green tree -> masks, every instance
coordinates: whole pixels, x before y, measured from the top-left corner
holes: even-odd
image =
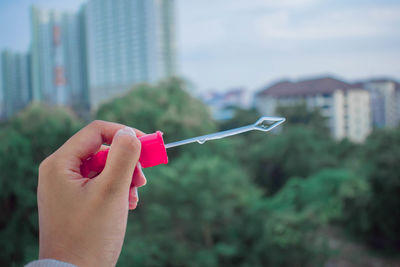
[[[2,170],[0,176],[0,204],[2,215],[0,219],[0,266],[21,265],[37,257],[38,237],[38,221],[36,201],[37,173],[39,163],[68,139],[81,125],[69,112],[63,109],[34,105],[19,114],[2,127],[0,134],[0,166]]]
[[[346,140],[341,142],[336,142],[332,140],[326,127],[327,123],[324,117],[320,114],[319,110],[310,111],[303,105],[291,107],[279,107],[277,112],[288,120],[274,132],[265,133],[255,132],[241,135],[239,138],[232,138],[232,144],[235,150],[241,159],[242,166],[254,180],[256,182],[263,187],[267,195],[271,195],[279,191],[290,177],[296,176],[307,177],[324,168],[340,167],[345,163],[353,156],[354,146]],[[255,122],[260,116],[256,110],[247,110],[237,109],[234,118],[221,124],[222,129],[237,127]]]
[[[232,119],[225,121],[220,122],[220,126],[221,130],[225,130],[243,126],[251,124],[257,121],[261,116],[256,109],[248,109],[236,108],[234,111],[234,116]]]
[[[50,107],[43,104],[34,104],[27,109],[20,113],[9,122],[9,127],[10,127],[28,139],[32,147],[33,158],[36,164],[40,163],[43,159],[52,153],[57,149],[83,126],[83,124],[69,109],[58,107]]]
[[[137,210],[130,215],[125,243],[119,263],[122,266],[296,266],[321,265],[326,255],[323,238],[318,238],[319,231],[323,226],[340,223],[375,247],[399,250],[399,173],[396,167],[400,159],[400,129],[375,132],[363,145],[355,145],[347,140],[335,142],[327,134],[324,120],[319,113],[308,112],[303,106],[279,111],[289,120],[278,131],[269,133],[253,132],[224,140],[207,142],[203,145],[195,144],[169,150],[170,164],[144,170],[148,179],[147,186],[139,189],[140,201]],[[54,151],[83,125],[69,110],[34,105],[0,127],[0,166],[3,170],[0,176],[0,205],[2,212],[0,219],[0,266],[20,265],[36,257],[38,235],[36,201],[37,169],[40,161]],[[187,92],[185,84],[176,78],[156,86],[139,85],[126,94],[101,106],[95,117],[137,127],[146,132],[163,131],[167,142],[209,133],[217,129],[217,124],[212,120],[206,107]],[[253,123],[260,115],[254,110],[238,110],[234,118],[219,125],[222,130]]]
[[[144,170],[148,179],[147,186],[139,190],[141,200],[136,211],[129,219],[127,236],[119,264],[123,266],[135,265],[140,266],[284,266],[309,262],[315,255],[312,248],[304,245],[308,239],[305,229],[311,227],[304,217],[300,218],[294,213],[282,214],[267,211],[260,191],[249,179],[238,160],[245,156],[239,147],[244,139],[236,138],[214,142],[208,142],[203,145],[187,145],[178,153],[169,150],[170,162],[167,166],[159,166]],[[172,140],[208,133],[216,128],[203,104],[192,98],[184,89],[184,85],[177,80],[154,87],[143,85],[135,88],[125,96],[114,100],[100,107],[97,118],[111,120],[138,127],[148,133],[160,128]],[[258,115],[255,111],[238,110],[240,125],[225,125],[225,127],[235,127],[254,121]],[[258,135],[246,135],[246,138],[265,139],[265,133]]]
[[[309,221],[313,221],[318,224],[323,224],[335,221],[340,221],[343,216],[344,208],[342,199],[350,194],[348,188],[354,180],[358,180],[355,176],[347,170],[341,169],[324,169],[316,173],[305,179],[299,177],[295,177],[290,180],[281,191],[268,200],[268,208],[278,213],[291,213],[304,214]]]
[[[336,167],[338,162],[333,151],[334,150],[333,141],[328,137],[321,135],[310,129],[300,126],[288,126],[278,134],[272,133],[266,134],[257,132],[247,136],[239,147],[240,154],[243,165],[248,171],[255,181],[265,189],[267,194],[273,194],[279,190],[286,182],[291,177],[296,176],[307,177],[321,169],[331,167]]]
[[[367,185],[358,186],[361,190],[357,196],[346,199],[347,209],[347,227],[375,248],[394,251],[400,251],[400,174],[398,165],[400,161],[400,128],[393,130],[379,130],[373,133],[367,140],[360,153],[362,164],[359,170],[359,175],[366,178]]]
[[[137,86],[123,96],[106,103],[100,107],[96,115],[97,118],[110,121],[122,123],[134,127],[138,127],[143,131],[149,133],[153,132],[157,130],[162,130],[165,134],[164,139],[169,142],[208,133],[216,129],[215,123],[211,118],[210,114],[205,105],[193,97],[186,91],[184,82],[175,78],[155,86],[145,84]]]
[[[309,213],[292,211],[281,212],[274,208],[275,203],[271,204],[272,200],[263,199],[260,192],[237,165],[218,156],[205,154],[199,157],[184,153],[168,166],[162,166],[145,170],[149,179],[147,186],[139,190],[141,201],[133,216],[130,216],[125,244],[119,262],[119,266],[291,266],[303,266],[321,262],[325,254],[312,235],[316,222],[309,219]],[[324,193],[321,180],[321,192],[317,192],[316,198]]]
[[[37,255],[37,236],[38,232],[37,223],[36,200],[36,187],[37,171],[34,166],[31,146],[29,140],[14,130],[10,129],[6,129],[1,131],[0,138],[0,165],[1,169],[0,180],[0,204],[2,216],[0,218],[0,265],[5,266],[9,266],[12,264],[22,264],[24,261]]]
[[[313,109],[311,110],[307,108],[305,104],[298,104],[300,105],[288,106],[279,106],[277,109],[277,113],[281,116],[286,118],[286,123],[290,125],[299,125],[310,128],[319,133],[324,134],[330,134],[328,126],[328,122],[326,118],[321,114],[321,109]]]
[[[139,190],[141,201],[135,215],[130,217],[125,245],[120,261],[120,265],[153,266],[217,266],[229,262],[236,256],[247,253],[238,249],[242,247],[242,240],[236,240],[238,226],[253,218],[246,217],[248,207],[260,199],[260,193],[241,170],[233,163],[215,155],[203,155],[199,157],[194,157],[190,154],[183,153],[180,157],[166,166],[159,166],[145,170],[148,180],[147,186]]]

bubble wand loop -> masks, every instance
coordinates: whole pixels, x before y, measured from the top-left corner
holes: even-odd
[[[196,142],[203,145],[206,141],[220,139],[231,136],[254,130],[257,130],[267,132],[273,129],[284,122],[286,118],[276,117],[262,117],[253,124],[241,127],[219,132],[209,134],[174,142],[165,145],[162,136],[162,132],[159,131],[139,137],[141,144],[141,154],[139,160],[143,168],[152,167],[161,164],[168,164],[168,159],[166,149]],[[108,149],[98,152],[88,159],[84,161],[81,166],[81,174],[85,177],[93,176],[92,173],[100,173],[103,169],[105,165],[108,153]]]
[[[196,142],[203,145],[206,141],[220,139],[231,136],[254,130],[257,130],[267,132],[271,130],[284,122],[286,118],[274,117],[262,117],[253,124],[245,126],[224,131],[214,133],[196,137],[183,140],[170,143],[165,145],[166,149],[187,144]],[[266,124],[269,122],[274,122],[271,124]]]

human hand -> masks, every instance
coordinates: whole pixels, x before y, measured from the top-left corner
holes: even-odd
[[[40,239],[40,259],[50,258],[74,264],[78,266],[115,266],[121,251],[126,229],[128,210],[136,207],[138,199],[136,187],[142,186],[147,182],[141,170],[134,173],[140,155],[141,144],[136,135],[140,136],[144,133],[119,124],[102,121],[94,121],[69,139],[65,144],[42,162],[39,168],[38,199]],[[92,179],[81,176],[80,167],[83,161],[101,149],[104,142],[111,145],[105,168],[99,175]]]

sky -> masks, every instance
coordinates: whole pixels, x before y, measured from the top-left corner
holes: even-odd
[[[395,0],[229,0],[176,0],[176,25],[178,74],[189,81],[198,91],[219,90],[241,87],[251,90],[258,90],[275,81],[289,78],[295,80],[326,75],[334,76],[350,82],[373,77],[390,77],[400,80],[400,1]],[[74,11],[86,0],[0,0],[0,50],[7,48],[18,51],[25,51],[29,47],[30,37],[29,8],[33,3],[43,7]]]

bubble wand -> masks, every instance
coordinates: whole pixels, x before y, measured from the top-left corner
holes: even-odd
[[[161,164],[168,164],[168,158],[166,150],[167,149],[191,143],[196,143],[203,144],[208,141],[213,140],[220,139],[231,136],[254,130],[268,132],[284,122],[286,118],[276,117],[262,117],[253,124],[241,127],[191,138],[166,144],[165,145],[162,137],[163,133],[161,131],[157,131],[154,133],[145,135],[138,138],[141,143],[141,152],[139,160],[140,164],[144,168],[152,167]],[[92,173],[100,173],[104,168],[108,153],[108,149],[98,152],[88,159],[83,162],[81,166],[81,173],[84,177],[88,177]]]

